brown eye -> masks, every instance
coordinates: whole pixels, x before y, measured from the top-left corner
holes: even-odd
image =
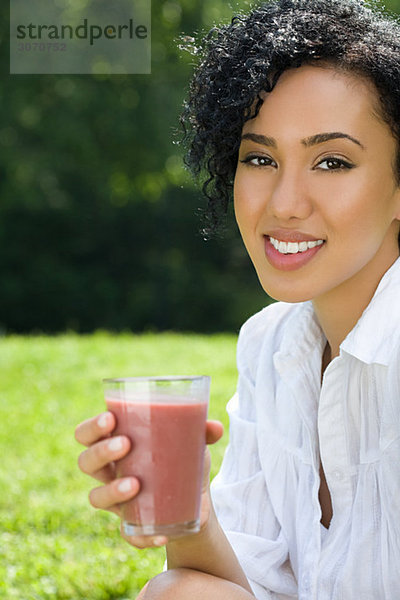
[[[270,166],[273,164],[277,165],[276,164],[270,157],[257,155],[251,155],[240,161],[241,163],[248,164],[255,167],[261,167]]]
[[[322,170],[330,171],[345,170],[353,168],[353,165],[342,159],[335,157],[328,157],[318,163],[318,167],[325,163],[326,163],[327,167],[323,167]]]

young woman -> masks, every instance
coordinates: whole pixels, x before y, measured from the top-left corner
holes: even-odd
[[[133,538],[127,540],[137,547],[166,544],[169,569],[151,580],[139,595],[139,599],[273,599],[341,600],[345,599],[394,600],[400,597],[400,253],[400,28],[396,21],[356,0],[281,0],[267,2],[210,33],[203,46],[182,119],[190,126],[190,146],[186,161],[195,174],[208,173],[204,188],[215,223],[233,193],[236,222],[265,292],[278,301],[246,321],[238,340],[238,390],[228,405],[231,439],[220,471],[209,490],[206,462],[200,533],[176,540]],[[93,506],[118,512],[117,504],[140,493],[136,478],[114,481],[112,462],[128,452],[129,440],[122,437],[117,448],[104,438],[116,425],[110,412],[79,425],[75,437],[89,448],[80,455],[80,469],[106,484],[90,492]],[[208,443],[213,443],[221,437],[221,424],[208,423]]]

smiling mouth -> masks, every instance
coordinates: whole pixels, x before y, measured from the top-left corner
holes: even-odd
[[[295,242],[287,242],[281,241],[270,236],[268,236],[270,242],[279,253],[284,254],[295,254],[305,252],[310,249],[323,244],[324,240],[307,241]]]

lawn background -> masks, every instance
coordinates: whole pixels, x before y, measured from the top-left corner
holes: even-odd
[[[64,599],[107,600],[134,599],[146,580],[161,570],[165,555],[164,549],[136,550],[120,538],[118,519],[113,515],[94,510],[89,504],[87,495],[93,485],[90,479],[78,471],[77,458],[82,448],[74,441],[74,430],[77,423],[104,410],[101,378],[106,377],[163,374],[209,374],[212,378],[209,417],[222,420],[226,427],[224,439],[212,449],[214,476],[218,469],[228,437],[225,406],[236,386],[235,335],[144,334],[140,335],[99,332],[91,335],[66,334],[52,337],[40,336],[32,337],[10,336],[1,339],[0,368],[0,598],[24,600]]]

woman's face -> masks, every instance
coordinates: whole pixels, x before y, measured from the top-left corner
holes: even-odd
[[[344,284],[356,285],[372,277],[379,279],[399,255],[398,238],[400,211],[400,190],[396,185],[392,168],[396,151],[396,142],[387,125],[374,114],[379,99],[372,84],[355,75],[344,74],[330,68],[306,66],[283,72],[271,94],[263,93],[264,102],[257,117],[244,124],[234,185],[234,200],[236,219],[245,244],[264,290],[273,298],[289,302],[297,302],[321,297]]]

